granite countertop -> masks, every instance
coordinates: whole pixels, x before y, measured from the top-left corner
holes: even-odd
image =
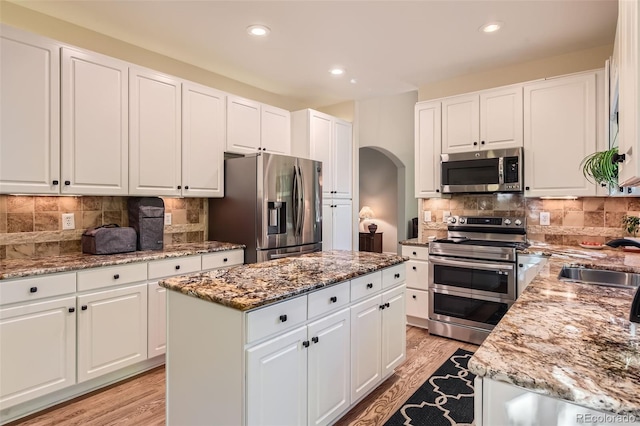
[[[538,393],[566,400],[592,409],[640,417],[640,337],[636,332],[636,324],[628,321],[631,303],[635,289],[562,282],[557,277],[563,265],[582,266],[629,272],[640,272],[640,254],[615,249],[589,250],[576,247],[532,244],[524,253],[550,255],[548,262],[476,352],[469,363],[469,369],[476,375],[514,384]]]
[[[289,298],[318,289],[403,262],[406,258],[394,255],[365,252],[341,251],[330,251],[313,253],[295,257],[285,258],[258,263],[170,278],[160,281],[159,285],[171,290],[243,311],[248,310]]]
[[[196,243],[186,243],[173,245],[162,250],[148,251],[138,251],[127,253],[105,255],[77,254],[40,258],[0,260],[0,280],[38,275],[122,264],[176,257],[237,249],[245,249],[244,245],[231,243],[211,241]]]

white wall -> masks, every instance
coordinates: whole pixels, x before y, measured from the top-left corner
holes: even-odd
[[[400,202],[397,206],[397,222],[398,240],[406,239],[409,219],[418,216],[418,206],[414,190],[414,175],[415,171],[414,162],[415,155],[414,146],[414,106],[418,99],[418,92],[409,92],[399,95],[372,99],[357,102],[355,124],[357,137],[356,142],[360,148],[373,148],[385,154],[399,169],[401,174],[398,178],[398,184],[403,192],[399,194]],[[359,179],[368,179],[368,175],[376,171],[371,169],[367,175],[362,175]]]

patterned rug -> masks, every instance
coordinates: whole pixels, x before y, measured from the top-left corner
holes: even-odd
[[[405,403],[385,424],[385,426],[448,426],[455,425],[460,426],[473,425],[474,415],[474,392],[473,383],[475,376],[467,370],[467,364],[473,353],[459,348],[450,358],[437,369],[434,373]]]

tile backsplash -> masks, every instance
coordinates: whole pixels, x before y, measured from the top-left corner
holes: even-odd
[[[629,236],[622,227],[622,218],[626,215],[640,215],[640,197],[587,197],[573,200],[526,198],[522,195],[510,194],[489,194],[487,195],[455,195],[447,199],[422,199],[420,210],[431,212],[432,222],[421,221],[424,215],[420,214],[419,238],[424,239],[430,236],[443,237],[447,235],[446,225],[443,221],[444,214],[448,211],[453,215],[518,216],[526,217],[528,240],[558,244],[575,245],[583,241],[598,242],[603,243],[612,239]],[[540,226],[540,211],[550,212],[550,226]]]
[[[128,226],[127,197],[63,196],[24,196],[0,195],[0,259],[42,257],[81,252],[81,235],[86,228],[107,224],[115,223],[121,226]],[[165,213],[172,213],[172,224],[164,227],[164,246],[185,242],[199,242],[205,240],[207,219],[207,204],[203,198],[163,198],[165,205]],[[74,213],[76,230],[62,230],[62,213]]]

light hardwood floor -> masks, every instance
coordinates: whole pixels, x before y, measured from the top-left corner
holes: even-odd
[[[114,425],[149,426],[165,424],[165,367],[159,367],[128,380],[59,405],[21,420],[9,424],[9,426],[65,426],[69,425],[98,426]],[[407,360],[397,368],[395,373],[335,424],[339,426],[354,425],[382,425],[449,356],[459,348],[475,351],[478,346],[429,335],[424,329],[407,326]]]

